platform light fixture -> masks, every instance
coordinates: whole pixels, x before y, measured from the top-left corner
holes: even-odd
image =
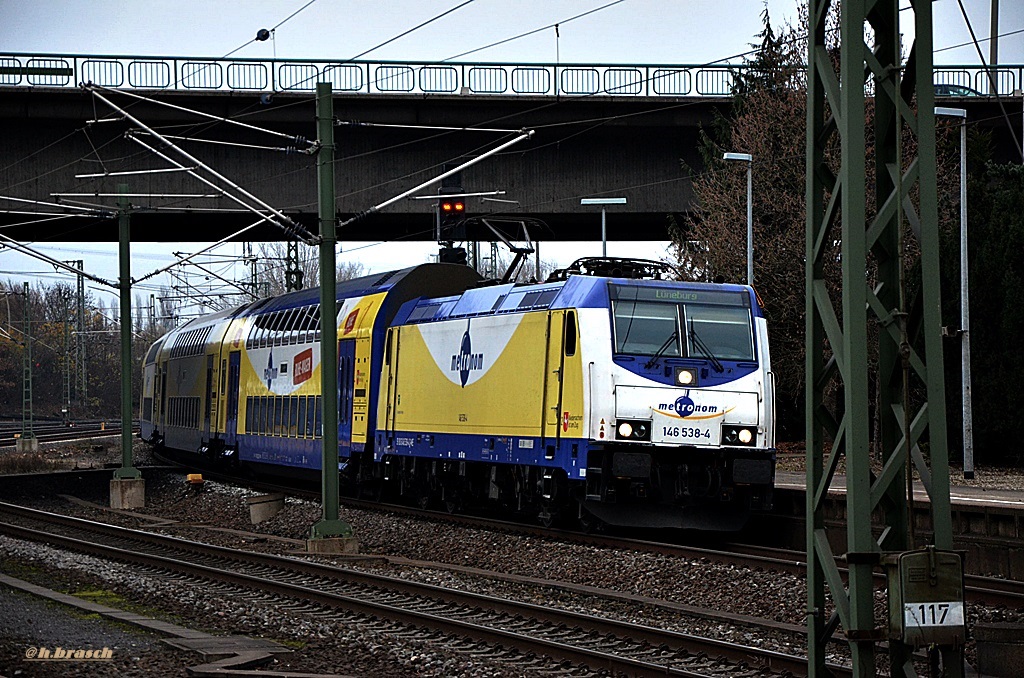
[[[744,153],[724,153],[723,159],[727,161],[741,161],[747,163],[747,285],[753,285],[753,249],[752,244],[753,240],[752,227],[752,155]]]
[[[606,205],[627,204],[627,199],[624,197],[609,197],[605,198],[585,198],[581,199],[581,205],[601,205],[601,226],[602,248],[602,257],[607,257],[606,213]]]

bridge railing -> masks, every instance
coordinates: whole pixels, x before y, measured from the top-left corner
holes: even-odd
[[[424,62],[236,59],[214,59],[187,57],[92,56],[0,53],[0,86],[75,88],[86,82],[113,88],[155,90],[289,92],[314,91],[316,82],[330,82],[336,92],[379,94],[454,94],[536,96],[589,96],[650,97],[673,96],[722,97],[731,95],[734,82],[748,67],[744,65],[660,65],[453,63]],[[936,66],[934,83],[966,86],[979,95],[991,94],[1008,95],[1024,88],[1024,66],[1014,65],[988,70],[975,66]]]

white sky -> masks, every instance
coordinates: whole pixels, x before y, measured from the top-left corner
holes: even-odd
[[[289,19],[307,0],[0,0],[0,48],[3,52],[216,57],[224,56],[335,59],[352,58],[460,4],[464,0],[388,0],[372,3],[349,0],[318,0]],[[559,22],[558,37],[552,28],[463,57],[466,61],[660,64],[699,64],[746,53],[760,28],[764,2],[757,0],[625,0],[575,20],[565,20],[609,4],[610,0],[475,0],[434,22],[366,55],[362,59],[428,61],[441,60]],[[934,5],[936,64],[979,64],[974,46],[942,50],[971,40],[956,0],[937,0]],[[363,247],[356,243],[343,243],[339,260],[361,260],[371,272],[420,263],[437,248],[431,243]],[[112,281],[117,277],[116,246],[110,243],[51,245],[39,248],[57,260],[86,258],[88,270]],[[197,251],[198,244],[133,244],[132,276],[137,278],[172,261],[171,251]],[[56,280],[51,268],[7,249],[0,251],[0,280]],[[562,267],[578,256],[600,255],[599,218],[595,211],[595,242],[542,246],[541,257]],[[991,0],[962,0],[979,41],[989,37]],[[1000,0],[999,33],[1024,30],[1024,1]],[[1024,64],[1024,32],[1000,39],[999,62],[1006,64]],[[664,247],[651,244],[609,243],[609,255],[659,258]],[[767,0],[774,27],[797,19],[797,0]],[[258,29],[276,27],[273,41],[251,42]],[[981,43],[986,61],[989,57],[988,42]]]

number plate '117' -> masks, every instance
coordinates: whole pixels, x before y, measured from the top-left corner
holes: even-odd
[[[918,627],[953,626],[964,626],[964,616],[963,603],[958,601],[948,602],[904,603],[904,628]]]

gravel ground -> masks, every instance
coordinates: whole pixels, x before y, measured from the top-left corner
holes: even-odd
[[[353,525],[362,553],[448,564],[596,587],[661,600],[804,625],[806,596],[803,578],[781,573],[631,551],[616,551],[450,525],[442,521],[428,521],[342,507],[341,518]],[[470,663],[461,655],[406,644],[399,637],[383,641],[371,631],[362,631],[349,624],[332,627],[325,621],[297,620],[276,610],[236,609],[226,600],[203,600],[203,606],[177,606],[182,617],[225,631],[303,640],[305,647],[293,670],[342,670],[366,676],[382,669],[396,675],[514,675],[516,671],[497,663]],[[200,528],[200,524],[302,540],[321,514],[318,504],[289,497],[280,515],[253,527],[245,499],[254,492],[209,481],[201,494],[188,493],[181,475],[168,474],[147,484],[147,513],[183,523],[160,530],[184,537],[235,547],[287,553],[295,547],[285,542]],[[514,585],[488,576],[476,576],[439,567],[362,563],[358,567],[447,586],[594,613],[802,654],[805,648],[799,638],[769,637],[737,624],[697,622],[663,606],[619,603],[572,593],[557,587]],[[174,600],[188,600],[169,583],[138,582],[138,575],[129,571],[106,584],[123,595],[130,590],[151,605],[174,609]],[[73,505],[63,500],[46,500],[35,506],[131,526],[152,526],[152,522]],[[1024,488],[1024,474],[979,469],[976,481],[1004,489]],[[970,621],[1024,621],[1021,611],[970,606]],[[359,659],[380,658],[370,673],[350,655],[342,655],[330,638],[347,633]],[[78,578],[83,568],[106,579],[105,567],[88,567],[80,557],[61,565]],[[802,455],[781,455],[780,470],[803,470]],[[11,553],[9,543],[0,543],[0,556]],[[36,546],[28,546],[17,558],[26,558]]]
[[[4,588],[0,590],[0,675],[26,677],[89,676],[109,677],[124,676],[183,675],[187,664],[178,653],[169,652],[156,636],[133,628],[83,614],[65,606],[40,599],[20,591]],[[52,654],[56,649],[111,649],[110,661],[92,662],[26,662],[26,652],[46,647]]]

